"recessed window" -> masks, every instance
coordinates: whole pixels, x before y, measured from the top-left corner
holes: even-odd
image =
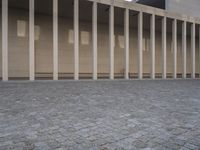
[[[174,52],[173,45],[173,41],[171,41],[170,48],[171,54],[175,53]]]
[[[35,40],[39,40],[40,38],[40,26],[39,25],[35,25]]]
[[[145,46],[146,40],[143,36],[143,51],[145,51]]]
[[[68,33],[68,40],[69,44],[73,44],[74,42],[74,32],[71,28]]]
[[[89,37],[90,39],[89,32],[87,31],[81,31],[81,44],[84,45],[89,45]]]
[[[146,39],[146,51],[149,52],[150,50],[150,38],[148,36]]]
[[[26,28],[27,24],[26,21],[22,20],[17,20],[17,36],[20,37],[26,37]]]
[[[148,52],[149,50],[149,46],[150,48],[149,44],[150,46],[150,39],[147,37],[143,37],[143,50],[144,52]]]
[[[124,36],[120,35],[118,36],[119,46],[120,48],[124,48],[125,47],[125,43]]]

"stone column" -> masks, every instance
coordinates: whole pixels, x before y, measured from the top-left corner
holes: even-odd
[[[166,77],[166,36],[167,38],[166,30],[167,32],[166,27],[167,25],[166,24],[167,20],[165,16],[162,18],[162,75],[163,79],[166,79],[167,75]]]
[[[29,0],[29,79],[30,81],[34,81],[35,79],[35,40],[34,25],[34,5],[35,1],[33,0]]]
[[[58,80],[58,0],[53,0],[53,80]]]
[[[74,0],[74,78],[75,80],[79,80],[79,0]]]
[[[138,15],[138,78],[141,79],[143,78],[143,12],[140,11]]]
[[[92,27],[93,32],[92,30],[93,40],[92,39],[93,43],[93,80],[97,80],[97,2],[94,1],[93,4],[93,10],[92,14],[93,12],[92,17],[93,15],[92,19],[93,17],[92,21],[93,23],[92,22],[93,29]]]
[[[8,81],[8,0],[2,0],[2,80],[4,81]]]
[[[156,15],[152,14],[150,20],[150,44],[151,48],[150,46],[151,50],[151,79],[155,79],[155,16]]]
[[[124,28],[125,28],[124,31],[125,37],[124,35],[125,39],[125,79],[129,79],[129,9],[126,8],[125,10],[125,14],[124,21],[125,19],[124,23],[125,21]]]
[[[109,11],[109,42],[110,58],[110,79],[114,79],[114,7],[115,6],[111,5]]]
[[[173,40],[173,55],[174,53],[173,61],[174,65],[173,66],[173,78],[176,79],[177,77],[177,20],[175,19],[173,20],[173,24],[172,31],[173,29],[172,33],[173,37],[172,36]]]
[[[195,23],[192,23],[191,30],[191,43],[192,57],[192,77],[194,80],[195,76],[195,47],[196,49],[195,44],[195,39],[196,41],[195,36]]]
[[[187,56],[186,50],[187,48],[187,27],[186,29],[187,25],[186,21],[183,21],[182,24],[182,53],[183,57],[182,55],[183,70],[183,78],[187,79],[185,78],[187,78],[186,74],[187,76],[187,68],[186,66],[187,62],[187,58],[186,60]]]

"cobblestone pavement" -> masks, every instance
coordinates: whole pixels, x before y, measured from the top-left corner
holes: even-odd
[[[56,82],[48,81],[26,82],[16,82],[0,83],[0,150],[12,149],[19,150],[141,150],[200,150],[200,80],[173,80],[165,81],[157,80],[153,81],[149,80],[139,81],[140,80],[128,81],[60,81]]]

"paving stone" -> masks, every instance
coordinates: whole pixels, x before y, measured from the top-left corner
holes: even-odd
[[[135,147],[139,149],[143,149],[147,147],[147,143],[143,142],[144,141],[136,140],[138,141],[134,141],[134,143],[133,143]]]
[[[47,143],[42,142],[39,142],[35,143],[35,146],[37,150],[49,150],[50,149],[48,145],[47,144]]]
[[[180,150],[191,150],[185,147],[181,147]]]
[[[103,80],[101,81],[61,81],[55,82],[47,81],[25,82],[14,81],[10,82],[0,82],[0,150],[12,149],[19,150],[101,150],[174,150],[200,150],[200,91],[200,80],[146,80],[142,81],[136,80],[119,80],[113,81]]]
[[[186,143],[184,146],[184,147],[189,149],[192,150],[199,150],[200,148],[200,147],[197,146],[189,143]]]

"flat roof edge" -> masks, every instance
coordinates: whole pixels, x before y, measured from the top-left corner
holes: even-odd
[[[175,18],[182,21],[193,22],[200,24],[200,18],[196,17],[194,17],[178,13],[170,12],[169,11],[158,8],[153,7],[144,5],[143,4],[133,3],[128,2],[120,0],[89,0],[87,1],[102,3],[100,4],[113,5],[116,7],[127,8],[131,10],[144,12],[150,14],[154,14],[158,16],[165,16],[169,18]]]

